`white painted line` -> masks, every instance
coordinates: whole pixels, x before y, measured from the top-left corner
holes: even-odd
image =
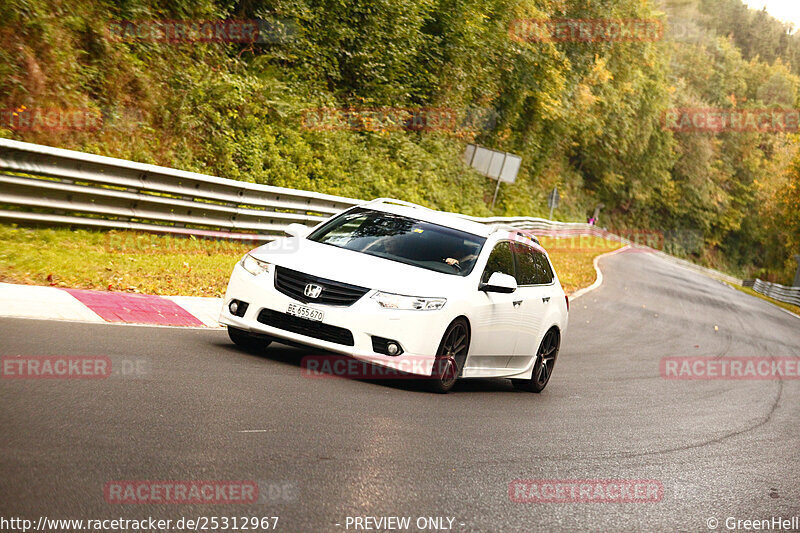
[[[200,320],[206,326],[176,326],[156,324],[143,324],[108,322],[66,291],[56,287],[5,283],[0,283],[0,317],[40,320],[66,321],[87,324],[104,324],[124,326],[151,327],[176,327],[184,329],[198,329],[221,328],[218,319],[223,300],[219,298],[191,297],[181,296],[166,297]]]
[[[269,431],[265,429],[262,429],[258,430],[240,430],[237,432],[242,433],[262,433],[267,432]]]
[[[618,249],[595,257],[593,261],[593,265],[596,272],[596,279],[594,283],[588,287],[583,288],[576,291],[569,295],[570,302],[601,286],[603,282],[603,275],[598,265],[598,262],[600,258],[617,254],[632,247],[629,244]]]
[[[102,318],[67,292],[55,287],[0,283],[0,316],[20,318],[31,318],[51,320],[77,320],[94,323],[106,323]]]
[[[223,302],[223,298],[180,296],[164,296],[163,298],[169,299],[197,318],[207,326],[215,328],[222,328],[218,321]]]
[[[799,319],[800,319],[800,315],[796,314],[795,313],[791,311],[776,305],[774,306],[776,307],[782,311],[791,315]],[[773,302],[769,302],[767,303],[771,303]]]

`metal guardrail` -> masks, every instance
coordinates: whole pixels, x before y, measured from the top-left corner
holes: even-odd
[[[109,229],[122,229],[260,241],[270,240],[281,234],[290,223],[314,225],[333,214],[364,202],[356,199],[239,181],[124,160],[0,138],[0,220]],[[545,235],[564,236],[583,234],[602,235],[601,230],[587,224],[557,222],[531,217],[494,217],[482,218],[459,215],[483,223],[504,223]]]
[[[344,209],[361,202],[349,198],[250,183],[101,156],[4,139],[0,139],[0,219],[15,221],[188,234],[239,239],[269,240],[282,233],[289,223],[313,225]]]
[[[782,285],[756,279],[753,284],[753,290],[759,293],[779,301],[800,306],[800,287],[789,287]]]

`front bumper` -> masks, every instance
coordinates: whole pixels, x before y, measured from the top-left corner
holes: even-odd
[[[438,347],[445,329],[452,319],[446,311],[447,307],[437,311],[408,311],[381,308],[371,297],[376,291],[371,290],[352,305],[347,307],[307,304],[297,301],[275,289],[274,285],[275,267],[270,268],[270,272],[254,276],[245,270],[237,263],[230,278],[220,316],[219,322],[225,325],[287,341],[346,355],[375,364],[418,375],[430,376]],[[258,317],[262,310],[266,309],[285,314],[290,303],[301,304],[324,312],[323,323],[348,330],[352,333],[354,344],[349,346],[278,328],[259,322]],[[373,350],[373,336],[396,340],[402,347],[403,353],[396,356],[383,355]],[[230,313],[227,305],[234,299],[249,303],[244,316],[238,317]]]

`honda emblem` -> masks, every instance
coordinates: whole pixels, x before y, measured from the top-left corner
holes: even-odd
[[[323,289],[321,286],[314,284],[306,284],[304,291],[304,295],[309,298],[315,299],[319,297]]]

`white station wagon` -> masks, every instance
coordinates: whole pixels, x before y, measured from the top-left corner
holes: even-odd
[[[273,340],[333,352],[424,377],[434,391],[447,392],[459,378],[509,377],[517,388],[540,393],[549,382],[567,324],[569,303],[548,256],[535,238],[511,226],[491,226],[393,199],[379,199],[346,210],[311,229],[295,223],[286,231],[291,234],[250,251],[233,269],[220,318],[234,343],[249,349],[263,349]]]

